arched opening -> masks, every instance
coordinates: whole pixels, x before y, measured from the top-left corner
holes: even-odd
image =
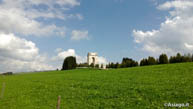
[[[95,64],[95,59],[96,58],[92,57],[92,62],[94,66]]]

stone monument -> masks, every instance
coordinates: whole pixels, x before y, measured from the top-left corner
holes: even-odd
[[[98,54],[96,53],[88,53],[87,57],[87,61],[88,65],[89,65],[93,64],[94,66],[98,64],[99,64],[98,61]]]

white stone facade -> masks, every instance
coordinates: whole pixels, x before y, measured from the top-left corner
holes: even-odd
[[[95,65],[99,64],[98,61],[98,54],[96,53],[88,53],[87,57],[87,61],[88,65],[91,65],[93,63]]]

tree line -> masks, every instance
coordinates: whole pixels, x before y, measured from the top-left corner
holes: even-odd
[[[117,63],[119,62],[115,63],[112,62],[108,64],[107,65],[106,67],[109,68],[121,68],[134,67],[138,66],[138,62],[130,58],[123,58],[121,63]]]
[[[176,56],[171,56],[169,59],[168,56],[165,54],[161,54],[157,59],[151,56],[150,56],[147,58],[143,58],[139,63],[131,58],[123,58],[121,63],[115,63],[111,62],[105,66],[107,67],[105,68],[126,68],[130,67],[145,66],[152,65],[165,64],[176,63],[189,62],[193,62],[193,55],[189,54],[182,55],[179,53],[177,53]],[[63,63],[62,70],[76,69],[74,68],[79,67],[84,67],[95,68],[99,68],[98,64],[94,66],[94,64],[88,65],[87,63],[83,63],[77,64],[76,59],[76,58],[72,56],[68,56],[70,57],[65,58]],[[103,65],[100,66],[102,69],[103,67]]]
[[[107,68],[125,68],[129,67],[144,66],[152,65],[165,64],[176,63],[189,62],[193,62],[193,55],[189,54],[182,55],[179,53],[177,53],[176,56],[171,56],[169,59],[168,56],[165,54],[161,54],[158,59],[154,58],[155,57],[150,56],[147,58],[143,58],[139,63],[136,61],[130,58],[123,58],[122,62],[120,63],[116,62],[118,63],[114,63],[112,62],[107,65]]]

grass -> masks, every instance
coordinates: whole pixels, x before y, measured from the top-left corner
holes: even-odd
[[[81,69],[66,71],[60,71],[46,72],[23,74],[18,74],[10,76],[0,76],[0,89],[1,91],[3,81],[6,85],[5,88],[5,92],[3,97],[0,101],[0,109],[55,109],[57,102],[57,97],[61,94],[61,108],[64,109],[107,109],[111,108],[120,109],[126,109],[130,108],[134,109],[157,108],[165,108],[163,103],[190,103],[190,108],[193,108],[193,63],[185,63],[181,64],[177,64],[161,65],[142,67],[131,68],[121,69],[103,70],[85,69]]]

